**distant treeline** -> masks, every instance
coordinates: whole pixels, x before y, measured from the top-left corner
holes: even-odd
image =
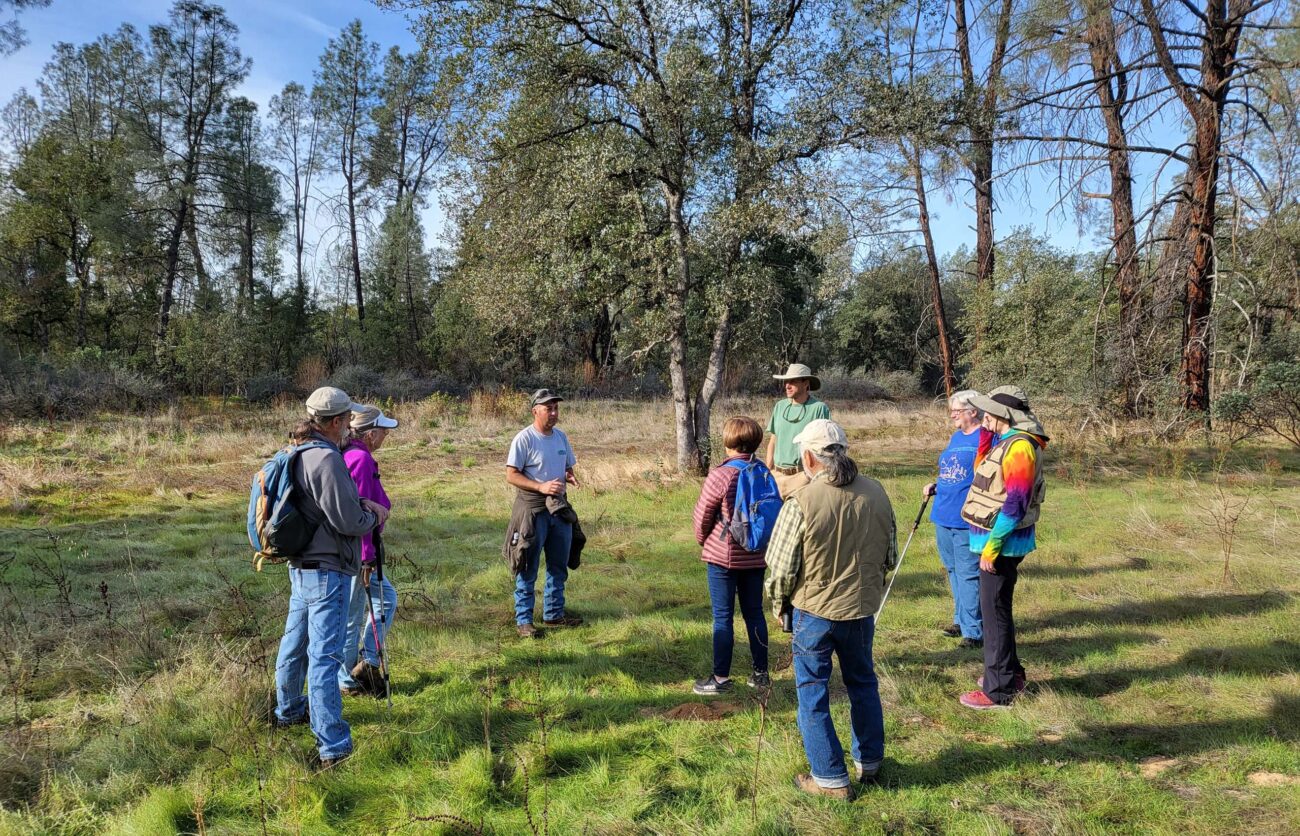
[[[291,82],[262,109],[238,92],[250,69],[234,24],[219,5],[183,0],[145,33],[126,25],[87,44],[59,44],[40,78],[3,108],[6,159],[0,173],[0,392],[5,408],[60,415],[81,403],[161,398],[180,391],[266,399],[331,376],[400,395],[499,383],[670,393],[677,412],[679,465],[696,469],[706,463],[709,412],[719,392],[757,386],[788,360],[906,379],[921,393],[1012,379],[1034,393],[1067,395],[1119,416],[1207,416],[1224,396],[1226,414],[1249,414],[1258,383],[1285,375],[1300,353],[1300,215],[1296,182],[1300,43],[1289,3],[1154,4],[1154,0],[944,3],[738,2],[650,4],[621,0],[403,2],[421,39],[418,51],[381,50],[354,21],[329,41],[310,86]],[[998,205],[1026,199],[1036,208],[1070,218],[1101,242],[1093,252],[1063,253],[1026,230],[997,229]],[[934,246],[935,206],[970,192],[972,209],[946,207],[941,221],[975,228],[975,249],[944,256]],[[451,227],[446,246],[431,248],[420,218],[438,200]]]

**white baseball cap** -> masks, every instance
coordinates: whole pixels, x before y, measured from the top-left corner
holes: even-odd
[[[799,444],[801,449],[816,453],[824,452],[827,447],[837,445],[847,448],[848,440],[845,431],[836,423],[828,419],[814,419],[793,439],[794,444]]]
[[[399,423],[396,419],[386,416],[378,407],[371,405],[354,405],[351,415],[350,426],[354,431],[364,428],[368,429],[373,427],[385,429],[392,429],[398,427]]]

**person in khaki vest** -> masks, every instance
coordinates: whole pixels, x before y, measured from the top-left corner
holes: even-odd
[[[960,696],[961,705],[975,709],[989,709],[1007,706],[1026,688],[1026,673],[1017,653],[1012,601],[1021,561],[1037,547],[1035,530],[1045,493],[1042,452],[1049,439],[1030,407],[1024,390],[1014,386],[1000,386],[985,396],[972,396],[969,403],[984,412],[983,427],[992,432],[983,437],[976,458],[974,475],[961,514],[970,527],[970,549],[980,560],[979,598],[984,632],[984,672],[978,681],[979,689]]]
[[[884,756],[883,713],[872,658],[874,615],[881,601],[887,573],[897,565],[896,524],[890,501],[880,483],[859,474],[856,464],[848,455],[845,430],[828,419],[810,421],[795,439],[810,483],[795,491],[779,513],[767,551],[769,572],[765,585],[778,619],[790,611],[793,630],[794,669],[798,700],[797,721],[811,770],[795,777],[795,786],[806,793],[848,800],[854,797],[843,750],[830,716],[829,691],[833,655],[837,657],[850,702],[852,753],[858,782],[876,779]]]

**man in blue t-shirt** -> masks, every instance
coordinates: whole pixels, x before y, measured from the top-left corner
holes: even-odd
[[[538,633],[533,624],[536,584],[542,552],[546,555],[547,578],[544,589],[543,624],[554,627],[581,625],[582,618],[566,612],[564,594],[574,527],[552,511],[555,498],[563,498],[568,485],[579,486],[573,471],[576,459],[566,434],[555,426],[559,418],[559,403],[564,399],[547,389],[539,389],[531,397],[532,422],[513,438],[506,461],[506,482],[519,490],[512,516],[512,530],[517,530],[518,517],[526,517],[533,539],[532,545],[523,556],[521,568],[515,579],[515,608],[518,631],[522,638],[536,638]]]
[[[979,595],[979,555],[971,553],[969,546],[969,527],[960,514],[974,475],[976,455],[980,439],[980,411],[971,405],[970,398],[980,394],[972,389],[954,393],[949,400],[949,417],[955,430],[947,446],[939,456],[937,480],[924,486],[923,495],[935,497],[930,516],[936,528],[936,540],[941,561],[946,569],[954,604],[952,624],[942,629],[945,634],[961,640],[960,645],[965,648],[982,647],[983,631]]]

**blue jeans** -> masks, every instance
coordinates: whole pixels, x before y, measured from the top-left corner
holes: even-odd
[[[768,671],[768,631],[762,604],[764,569],[727,569],[712,563],[707,563],[707,575],[713,615],[713,674],[719,678],[729,678],[732,661],[734,640],[733,625],[736,599],[738,595],[740,610],[746,626],[754,672]]]
[[[320,758],[334,758],[351,752],[352,744],[349,725],[342,717],[342,702],[338,686],[338,673],[342,663],[346,613],[350,578],[341,571],[302,569],[290,567],[291,594],[285,632],[281,641],[276,666],[277,707],[274,712],[280,721],[291,721],[301,718],[309,709],[311,729],[316,736]],[[304,678],[307,686],[307,695],[303,696]]]
[[[568,561],[572,540],[572,525],[562,521],[544,510],[536,515],[534,526],[535,542],[525,557],[523,569],[516,577],[514,598],[517,625],[532,624],[535,599],[535,587],[540,566],[540,554],[545,551],[547,575],[544,587],[543,621],[557,621],[565,616],[564,590],[568,572]]]
[[[979,596],[980,582],[979,555],[971,552],[969,546],[970,533],[968,527],[952,528],[936,525],[936,541],[941,561],[947,572],[950,588],[954,603],[953,623],[958,624],[963,637],[975,640],[983,640],[983,630]]]
[[[390,580],[385,576],[382,591],[376,574],[371,575],[368,594],[362,588],[360,576],[353,578],[350,586],[347,628],[344,646],[343,663],[339,673],[339,687],[353,689],[360,686],[351,676],[351,672],[360,658],[376,668],[380,665],[380,657],[374,634],[378,632],[380,642],[386,645],[389,631],[392,626],[397,603],[397,593]],[[378,620],[371,626],[372,614]]]
[[[833,653],[838,657],[842,677],[849,696],[853,761],[858,765],[871,768],[884,759],[884,721],[877,680],[872,661],[874,617],[832,622],[795,608],[793,615],[793,660],[798,703],[797,721],[813,776],[819,786],[830,788],[849,786],[849,778],[844,759],[844,752],[831,719],[829,693]]]

